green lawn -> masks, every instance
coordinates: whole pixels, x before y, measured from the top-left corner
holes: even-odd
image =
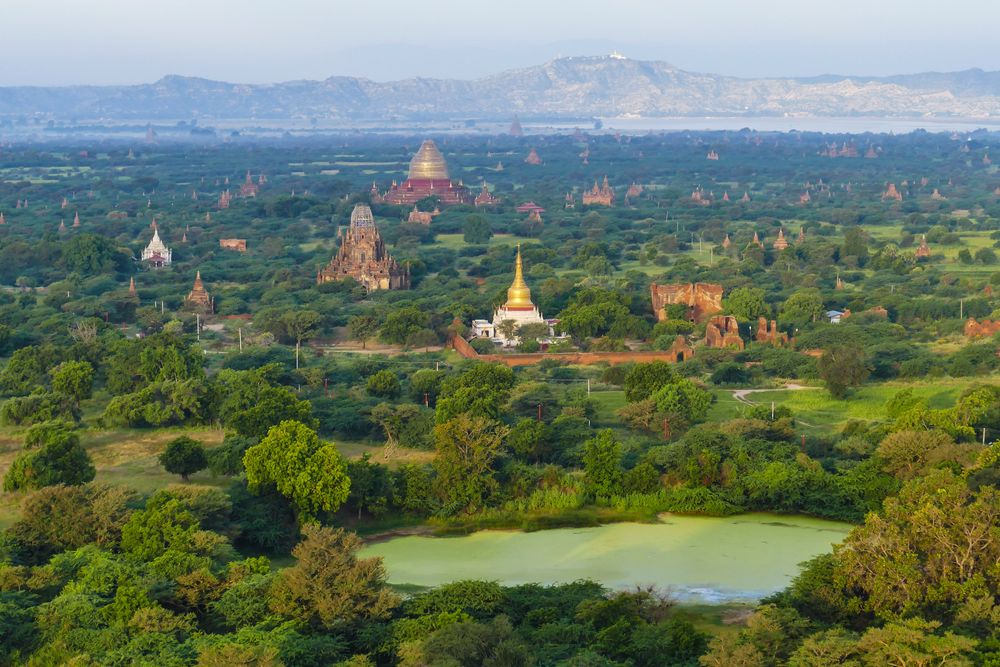
[[[463,234],[437,234],[435,238],[435,245],[455,249],[459,249],[467,245],[464,241]],[[512,245],[518,243],[537,243],[536,239],[525,238],[510,234],[495,234],[490,238],[489,245]]]
[[[905,389],[912,389],[915,396],[926,399],[932,408],[946,408],[952,406],[960,393],[971,384],[984,381],[984,379],[963,378],[953,379],[948,378],[934,381],[890,382],[865,386],[855,391],[846,400],[836,400],[824,389],[814,389],[798,391],[778,390],[750,394],[747,398],[755,403],[767,405],[774,401],[776,406],[788,407],[804,427],[822,430],[835,430],[851,419],[875,422],[885,419],[885,404],[898,392]]]

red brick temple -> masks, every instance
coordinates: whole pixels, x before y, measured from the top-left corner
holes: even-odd
[[[387,192],[379,194],[373,185],[372,203],[385,203],[397,205],[411,205],[428,197],[437,197],[441,206],[472,203],[473,198],[461,182],[455,184],[450,180],[444,158],[432,140],[425,140],[410,162],[408,177],[402,184],[393,183]]]

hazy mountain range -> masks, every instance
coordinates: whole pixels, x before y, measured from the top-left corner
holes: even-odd
[[[364,78],[336,76],[320,81],[303,80],[261,85],[237,84],[190,77],[168,76],[154,83],[123,86],[0,87],[0,117],[40,117],[58,120],[124,122],[198,119],[203,125],[215,120],[354,120],[507,119],[517,112],[523,119],[637,115],[646,117],[687,116],[778,115],[932,117],[982,118],[1000,115],[1000,73],[975,69],[956,72],[870,77],[828,75],[806,78],[743,78],[683,71],[664,62],[634,60],[616,56],[562,58],[473,80],[414,78],[380,83]]]

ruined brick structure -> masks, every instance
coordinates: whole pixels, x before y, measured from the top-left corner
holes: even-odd
[[[247,248],[247,243],[245,239],[228,238],[230,239],[220,239],[220,248],[242,252],[246,252]]]
[[[758,318],[755,340],[760,343],[768,343],[778,347],[788,345],[789,341],[788,334],[778,331],[775,320],[770,320],[770,322],[762,316]]]
[[[723,348],[732,347],[743,351],[745,344],[739,334],[739,327],[737,319],[733,316],[720,316],[711,317],[706,326],[705,341],[706,347]]]
[[[700,283],[676,284],[659,285],[653,282],[650,287],[653,309],[659,321],[668,319],[665,312],[665,306],[673,304],[682,304],[688,306],[687,318],[692,321],[700,321],[706,317],[722,310],[721,302],[723,294],[723,288],[720,284]]]
[[[1000,332],[1000,320],[991,320],[985,319],[979,322],[974,318],[967,318],[964,328],[964,335],[970,338],[974,338],[990,336]]]

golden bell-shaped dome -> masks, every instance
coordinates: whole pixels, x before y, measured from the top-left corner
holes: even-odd
[[[449,178],[446,164],[443,156],[432,140],[425,140],[410,162],[409,171],[409,179],[445,180]]]
[[[506,307],[523,309],[526,308],[534,308],[531,298],[530,290],[523,278],[522,263],[520,248],[518,244],[515,266],[515,277],[510,287],[507,292],[507,298]]]

